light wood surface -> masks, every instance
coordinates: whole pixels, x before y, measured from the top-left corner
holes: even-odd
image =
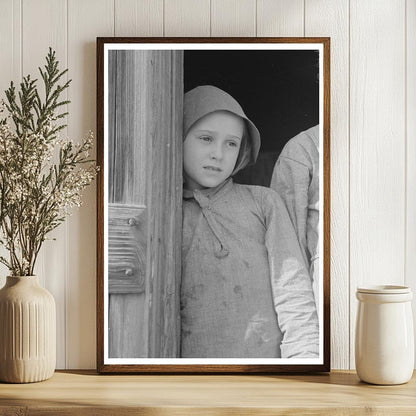
[[[407,384],[395,386],[380,386],[370,385],[360,382],[354,372],[334,372],[330,374],[312,375],[228,376],[177,376],[171,375],[157,376],[153,375],[127,376],[100,376],[91,371],[58,372],[49,380],[40,383],[16,385],[8,384],[0,384],[0,415],[30,415],[109,414],[126,415],[130,414],[143,415],[255,415],[359,415],[366,414],[389,415],[414,415],[416,411],[416,376]]]

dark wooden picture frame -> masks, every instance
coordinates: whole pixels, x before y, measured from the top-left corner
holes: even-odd
[[[97,38],[97,163],[100,167],[97,182],[97,370],[102,373],[277,373],[330,372],[330,38]],[[182,199],[182,162],[183,54],[184,50],[207,52],[221,50],[238,50],[243,54],[255,50],[263,51],[266,57],[268,51],[316,51],[319,56],[317,68],[318,76],[319,104],[312,116],[305,109],[303,118],[318,117],[320,141],[320,232],[321,271],[320,292],[323,296],[319,303],[320,359],[192,359],[179,358],[180,344],[180,307],[179,302],[181,267]],[[289,127],[285,134],[287,140],[305,129],[299,124],[294,135]],[[242,176],[242,183],[248,183],[255,173],[251,171]],[[308,68],[302,68],[296,76],[303,77]],[[291,68],[282,68],[277,75],[283,74]],[[122,52],[136,49],[136,54]],[[148,114],[138,120],[137,114]],[[144,246],[145,253],[136,248]],[[261,73],[262,61],[257,64]],[[121,165],[124,174],[118,174]],[[140,53],[147,54],[143,60]],[[216,71],[207,70],[211,75]]]

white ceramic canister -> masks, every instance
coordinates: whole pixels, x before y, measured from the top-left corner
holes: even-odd
[[[411,302],[413,295],[410,287],[386,285],[383,286],[373,286],[366,288],[357,288],[358,310],[356,328],[355,351],[355,362],[358,376],[363,382],[386,385],[407,383],[412,376],[414,365],[414,335]]]

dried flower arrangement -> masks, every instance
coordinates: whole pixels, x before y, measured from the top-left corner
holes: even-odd
[[[93,145],[93,136],[91,132],[80,144],[75,144],[68,140],[61,139],[58,132],[67,126],[57,122],[68,114],[59,110],[70,101],[65,100],[59,101],[61,95],[69,86],[70,80],[61,85],[57,84],[67,70],[60,72],[54,51],[50,48],[44,69],[39,69],[44,84],[45,94],[42,100],[39,94],[35,79],[31,79],[29,75],[23,78],[17,96],[13,81],[5,92],[7,100],[0,103],[0,246],[4,246],[10,254],[10,259],[0,256],[0,262],[7,266],[12,276],[31,276],[41,247],[50,232],[60,225],[70,213],[72,207],[81,205],[81,195],[84,188],[90,184],[95,177],[97,168],[94,160],[90,159],[89,152]]]

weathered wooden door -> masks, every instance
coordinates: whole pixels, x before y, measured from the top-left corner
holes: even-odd
[[[108,164],[109,168],[108,211],[108,249],[109,292],[108,341],[110,358],[176,357],[179,353],[179,297],[181,238],[182,158],[183,55],[183,51],[151,50],[115,50],[109,52],[109,123]]]

